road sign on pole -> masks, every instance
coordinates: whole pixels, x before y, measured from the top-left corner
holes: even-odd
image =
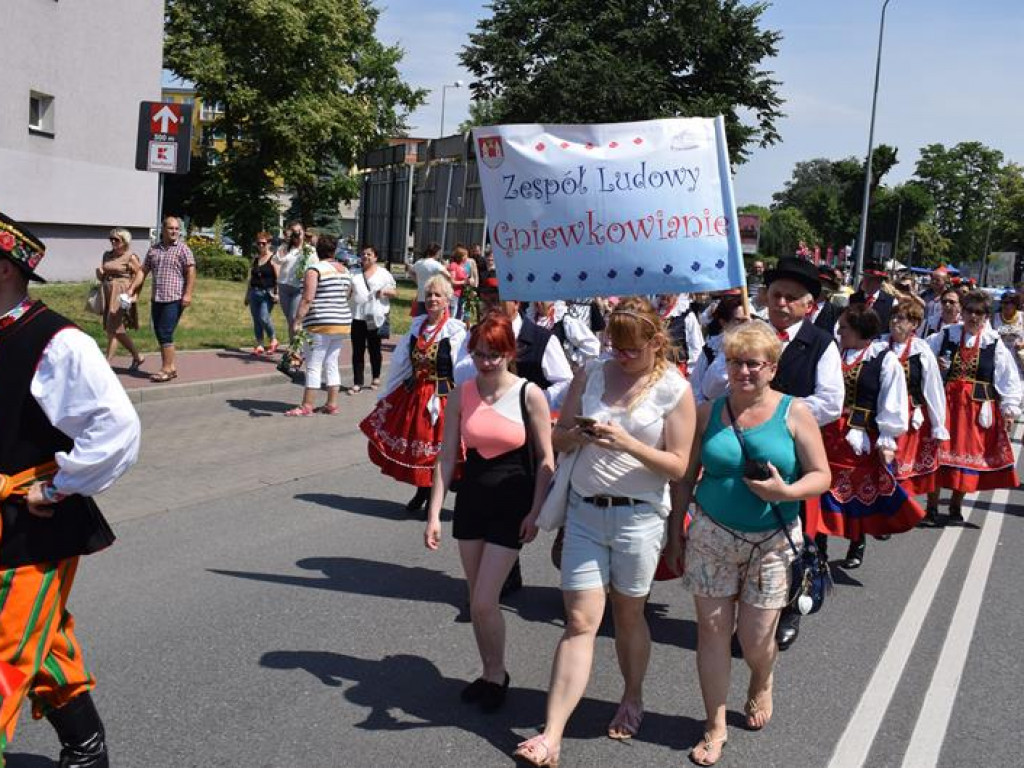
[[[163,173],[184,174],[189,171],[191,154],[192,104],[153,102],[140,102],[138,135],[135,167],[139,170]]]

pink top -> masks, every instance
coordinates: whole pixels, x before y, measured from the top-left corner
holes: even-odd
[[[475,377],[461,385],[461,432],[463,443],[467,449],[475,449],[484,459],[490,459],[522,447],[526,440],[526,428],[523,422],[520,400],[520,391],[528,382],[522,378],[505,393],[492,405],[485,403],[481,398]]]
[[[468,280],[469,271],[464,262],[460,264],[454,261],[448,262],[448,270],[453,282],[461,282]],[[464,285],[455,285],[453,290],[455,296],[461,296],[464,288]]]

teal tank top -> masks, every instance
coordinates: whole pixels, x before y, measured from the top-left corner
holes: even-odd
[[[756,496],[743,481],[744,456],[732,426],[722,424],[722,411],[726,399],[722,397],[714,401],[701,446],[702,475],[696,491],[696,500],[706,514],[723,525],[744,532],[761,532],[778,529],[778,522],[769,504]],[[753,460],[772,462],[787,483],[798,479],[801,473],[794,440],[785,423],[793,396],[784,395],[772,416],[762,424],[743,431],[747,452]],[[797,518],[800,502],[781,502],[778,506],[784,520],[789,523]]]

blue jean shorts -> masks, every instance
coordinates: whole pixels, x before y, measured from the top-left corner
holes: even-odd
[[[649,593],[663,545],[667,521],[652,504],[644,503],[603,508],[584,502],[582,496],[570,490],[566,520],[561,569],[561,586],[564,591],[579,591],[612,587],[620,594],[631,597],[641,597]]]
[[[182,304],[180,300],[171,302],[152,302],[151,313],[155,336],[160,346],[173,346],[173,335],[182,314]]]

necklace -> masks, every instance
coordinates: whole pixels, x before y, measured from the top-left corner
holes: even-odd
[[[416,346],[420,351],[424,351],[434,345],[440,333],[446,324],[448,319],[448,313],[446,309],[431,332],[427,334],[427,322],[425,319],[421,332],[416,341]]]

